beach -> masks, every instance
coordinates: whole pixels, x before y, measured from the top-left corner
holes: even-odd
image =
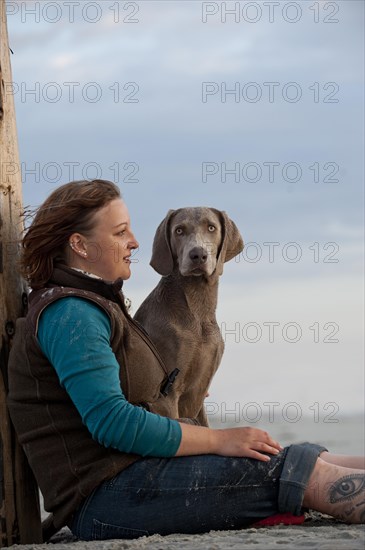
[[[117,550],[132,549],[141,550],[145,549],[158,550],[187,550],[194,549],[229,550],[245,548],[259,550],[267,550],[283,548],[293,550],[301,548],[328,550],[365,550],[365,525],[348,525],[322,514],[312,511],[305,514],[306,518],[304,524],[297,526],[288,526],[280,525],[272,527],[249,528],[229,531],[212,531],[208,533],[196,535],[174,534],[164,537],[157,535],[131,540],[121,540],[86,542],[77,541],[66,527],[52,538],[52,550]],[[314,417],[303,417],[297,422],[270,422],[270,418],[263,419],[257,427],[265,429],[284,446],[294,442],[309,441],[322,444],[335,454],[349,454],[360,455],[364,454],[364,420],[361,414],[356,415],[338,415],[337,422],[316,422]],[[45,544],[30,544],[28,545],[14,545],[10,548],[20,550],[44,550],[51,548]],[[223,423],[218,416],[209,418],[211,426],[217,428],[234,426]],[[46,517],[47,513],[43,511],[41,516]]]
[[[164,537],[157,535],[129,541],[124,540],[85,542],[60,542],[52,545],[52,550],[120,550],[129,549],[142,550],[146,549],[157,550],[235,550],[242,549],[269,550],[283,548],[288,549],[339,550],[363,550],[365,541],[364,532],[364,526],[348,526],[335,523],[331,520],[323,518],[309,520],[304,526],[286,527],[282,526],[267,528],[230,531],[212,531],[206,534],[198,535],[171,535]],[[24,546],[14,545],[13,549],[26,550],[44,550],[47,545],[28,545]]]

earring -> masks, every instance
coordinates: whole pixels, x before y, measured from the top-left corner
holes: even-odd
[[[84,257],[86,258],[87,257],[87,253],[86,251],[82,251],[82,252],[77,250],[74,243],[70,241],[69,240],[69,244],[72,250],[78,254],[80,254]]]

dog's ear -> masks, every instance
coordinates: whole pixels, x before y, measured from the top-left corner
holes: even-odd
[[[165,276],[169,275],[173,270],[174,265],[172,253],[170,245],[170,237],[169,233],[170,229],[170,221],[175,210],[169,210],[165,218],[159,225],[154,238],[152,252],[152,256],[150,264],[160,275]]]
[[[236,225],[228,216],[226,212],[213,209],[219,216],[222,222],[222,240],[217,260],[216,272],[220,276],[223,272],[224,263],[232,259],[242,251],[244,247],[243,239]]]

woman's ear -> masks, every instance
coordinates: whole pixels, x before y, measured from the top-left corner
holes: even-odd
[[[71,250],[79,256],[83,257],[87,257],[87,250],[86,241],[84,237],[79,233],[73,233],[69,238],[68,240],[69,244]]]
[[[244,245],[242,237],[236,225],[228,216],[226,212],[217,210],[213,208],[213,209],[220,218],[222,225],[222,240],[219,253],[218,254],[216,270],[218,275],[222,275],[223,271],[224,263],[229,261],[241,252],[243,251]]]
[[[169,210],[165,218],[159,225],[156,231],[153,243],[152,256],[150,264],[160,275],[165,276],[169,275],[173,271],[174,263],[170,243],[170,236],[169,232],[170,228],[170,221],[175,210]]]

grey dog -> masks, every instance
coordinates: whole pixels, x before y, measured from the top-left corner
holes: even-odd
[[[169,211],[157,229],[154,239],[151,266],[163,277],[141,305],[134,317],[144,328],[155,345],[164,362],[168,367],[179,369],[179,373],[171,386],[171,390],[165,398],[173,402],[175,418],[190,418],[195,423],[207,426],[208,422],[203,403],[212,379],[220,363],[224,349],[224,343],[216,319],[216,313],[219,277],[222,273],[224,263],[232,259],[243,250],[243,240],[237,227],[225,212],[213,208],[201,207],[189,207]],[[153,407],[153,412],[163,414],[165,400],[161,398]]]

